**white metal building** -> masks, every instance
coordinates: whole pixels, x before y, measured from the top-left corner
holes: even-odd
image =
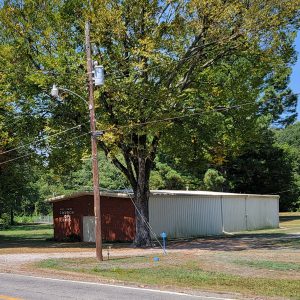
[[[208,192],[206,191],[152,191],[149,202],[149,220],[154,232],[158,234],[163,231],[167,232],[169,237],[188,237],[197,236],[220,235],[226,232],[233,232],[269,228],[275,228],[279,227],[279,196],[275,195],[233,194],[235,193]]]
[[[200,236],[221,235],[225,233],[268,228],[277,228],[279,224],[279,196],[275,195],[240,194],[202,191],[185,191],[155,190],[150,193],[149,206],[149,222],[154,232],[158,235],[164,231],[171,238],[196,237]],[[68,235],[67,229],[81,235],[84,241],[95,241],[94,226],[93,196],[91,192],[79,192],[68,196],[57,197],[47,200],[53,203],[54,221],[57,237]],[[133,239],[134,233],[136,212],[132,200],[133,194],[123,192],[115,193],[101,193],[102,199],[101,203],[102,223],[103,234],[110,240],[124,240]]]

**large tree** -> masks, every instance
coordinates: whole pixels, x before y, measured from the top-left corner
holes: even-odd
[[[214,109],[213,99],[218,92],[222,92],[222,87],[213,76],[219,65],[230,67],[234,60],[242,57],[256,63],[248,70],[266,78],[265,65],[288,64],[281,60],[280,50],[289,43],[297,28],[299,19],[299,0],[230,0],[180,0],[168,1],[128,0],[118,1],[112,0],[92,1],[64,0],[14,1],[5,0],[0,12],[1,28],[0,61],[6,61],[7,70],[1,70],[0,76],[6,83],[5,97],[16,97],[18,107],[48,103],[45,92],[54,81],[59,85],[63,85],[81,94],[86,94],[83,27],[86,19],[91,21],[94,58],[104,65],[106,70],[106,85],[96,91],[98,118],[98,128],[106,131],[99,143],[106,154],[127,178],[133,189],[135,203],[141,214],[137,214],[136,223],[137,231],[135,242],[137,246],[150,245],[150,233],[143,219],[148,220],[149,180],[159,143],[167,129],[173,126],[174,120],[181,120],[183,125],[187,114],[195,115],[199,109],[209,112]],[[47,126],[53,132],[67,125],[85,121],[85,107],[70,95],[64,95],[67,101],[47,108]],[[206,89],[207,93],[201,93],[203,87],[216,85],[216,90]],[[253,104],[252,109],[257,109],[256,97],[249,99]],[[237,80],[242,75],[236,67],[234,76]],[[234,104],[230,102],[222,104],[227,107]],[[251,85],[246,92],[251,92]],[[124,159],[119,159],[119,153]]]

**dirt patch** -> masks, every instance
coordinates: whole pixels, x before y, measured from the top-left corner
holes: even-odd
[[[69,251],[70,249],[63,249],[58,249],[61,251],[51,252],[43,252],[41,253],[36,251],[32,252],[24,252],[4,254],[0,254],[0,272],[10,272],[14,271],[23,270],[25,265],[28,267],[30,263],[32,263],[47,259],[56,258],[91,258],[95,257],[95,249],[90,249],[89,251],[85,251],[85,249],[71,248],[74,251]],[[130,256],[155,255],[163,252],[159,249],[142,249],[124,248],[118,249],[110,249],[110,257],[123,257]],[[103,253],[104,259],[107,259],[107,252],[104,248]]]

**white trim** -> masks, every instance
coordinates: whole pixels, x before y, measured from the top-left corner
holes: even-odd
[[[186,196],[195,196],[199,195],[204,196],[234,196],[238,197],[245,196],[262,197],[266,197],[274,199],[275,198],[279,198],[279,195],[273,195],[253,194],[231,193],[222,192],[206,191],[194,191],[174,190],[152,190],[150,191],[151,195],[161,196],[168,195],[172,195],[177,196],[175,195]]]
[[[158,196],[160,197],[171,196],[223,196],[238,197],[248,196],[257,197],[274,199],[279,199],[279,195],[270,195],[250,194],[228,193],[219,192],[205,191],[193,191],[171,190],[150,190],[150,196]],[[75,192],[71,194],[67,195],[63,195],[46,199],[45,202],[51,203],[70,199],[74,198],[78,198],[84,196],[93,196],[93,192],[84,192]],[[100,192],[100,196],[106,197],[127,198],[131,198],[128,196],[134,194],[131,192],[126,193],[124,192],[106,192],[102,191],[104,192]]]
[[[83,196],[92,196],[95,194],[92,192],[74,192],[74,193],[67,195],[62,195],[46,199],[45,202],[49,202],[50,203],[62,201],[74,198],[79,198]],[[129,198],[128,194],[123,193],[107,192],[100,192],[100,196],[105,197],[127,198]]]

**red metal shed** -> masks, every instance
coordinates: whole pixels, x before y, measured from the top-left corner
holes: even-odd
[[[95,241],[94,224],[94,201],[92,192],[79,192],[69,195],[56,197],[46,200],[53,204],[54,238],[59,241],[72,238],[79,238],[83,241],[90,242]],[[133,241],[135,234],[135,210],[131,200],[128,195],[119,193],[113,193],[101,192],[101,213],[102,235],[104,241]]]

